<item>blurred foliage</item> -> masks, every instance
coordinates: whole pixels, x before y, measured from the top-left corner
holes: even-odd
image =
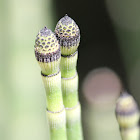
[[[106,4],[108,11],[109,14],[112,21],[120,49],[120,53],[122,58],[122,60],[126,73],[126,78],[127,84],[129,89],[136,99],[136,100],[140,106],[140,93],[139,95],[140,87],[139,85],[140,79],[139,73],[140,69],[140,15],[139,17],[140,9],[140,1],[138,0],[128,0],[126,5],[126,1],[124,0],[118,0],[114,2],[111,0],[106,0]]]
[[[43,86],[42,81],[40,74],[40,69],[35,59],[34,52],[34,46],[35,38],[37,34],[40,29],[47,25],[48,28],[54,28],[54,23],[53,18],[54,18],[51,0],[42,0],[38,1],[30,0],[31,1],[25,0],[9,0],[3,1],[0,1],[0,20],[1,18],[0,27],[1,30],[0,35],[0,52],[1,60],[0,58],[1,69],[0,90],[0,107],[2,110],[0,120],[0,128],[2,135],[0,135],[0,139],[9,139],[13,140],[32,139],[36,140],[40,139],[45,140],[49,138],[48,131],[48,127],[45,109],[46,109],[45,91]]]

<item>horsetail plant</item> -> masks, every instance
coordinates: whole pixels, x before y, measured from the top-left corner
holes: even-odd
[[[52,31],[46,27],[39,31],[35,43],[35,55],[38,62],[41,68],[41,73],[45,88],[46,92],[47,102],[47,114],[49,122],[51,140],[67,140],[66,129],[66,124],[65,109],[63,103],[61,87],[61,73],[59,69],[60,61],[61,57],[60,46],[58,43],[57,39]]]
[[[57,24],[55,29],[55,33],[60,45],[61,51],[61,61],[60,65],[61,73],[61,84],[62,88],[63,100],[66,111],[66,118],[67,136],[68,140],[81,140],[83,139],[81,121],[81,108],[78,97],[78,75],[76,69],[78,54],[77,48],[78,48],[80,41],[80,32],[79,28],[73,19],[72,19],[67,15],[64,16],[64,17],[59,20]]]
[[[133,97],[127,93],[126,92],[122,94],[118,100],[116,106],[116,117],[120,127],[120,131],[122,139],[123,140],[139,140],[139,129],[140,131],[138,123],[139,121],[139,110],[137,105]]]

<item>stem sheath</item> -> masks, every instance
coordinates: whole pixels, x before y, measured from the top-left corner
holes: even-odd
[[[51,140],[66,140],[66,119],[65,119],[66,117],[65,112],[65,108],[64,108],[59,112],[52,112],[47,110],[47,114],[49,122],[50,130],[50,134]]]
[[[67,120],[66,124],[67,130],[67,135],[69,140],[82,140],[83,138],[82,139],[82,135],[81,131],[82,132],[81,117],[81,107],[79,102],[74,108],[66,108],[66,122]]]

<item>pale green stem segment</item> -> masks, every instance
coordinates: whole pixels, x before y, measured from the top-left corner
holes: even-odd
[[[76,70],[78,55],[78,51],[76,51],[76,52],[70,55],[66,56],[61,55],[61,61],[60,65],[61,73],[61,82],[63,98],[63,102],[66,109],[66,117],[67,123],[66,121],[67,131],[67,139],[70,140],[82,140],[83,138],[82,132],[81,119],[81,108],[79,103],[78,92],[78,75]]]
[[[42,78],[45,88],[46,91],[47,113],[49,123],[50,133],[50,139],[53,140],[67,140],[66,125],[66,118],[65,109],[63,104],[63,100],[61,88],[61,73],[59,69],[59,67],[60,59],[57,60],[53,62],[47,63],[45,63],[39,62],[40,67],[41,65],[42,71]]]
[[[52,62],[47,63],[41,62],[38,61],[39,64],[41,68],[42,73],[46,75],[50,75],[58,72],[59,70],[60,59],[56,60]]]
[[[47,110],[47,114],[49,122],[50,130],[50,134],[51,140],[67,140],[66,129],[66,117],[65,110],[64,108],[59,112],[52,112]]]
[[[121,129],[120,133],[121,133],[122,140],[139,140],[139,135],[140,131],[139,126],[135,126],[135,127],[127,129]]]
[[[77,50],[74,54],[67,56],[63,57],[62,55],[61,58],[60,68],[61,70],[61,78],[62,76],[61,82],[63,98],[64,106],[67,108],[72,108],[77,105],[78,101],[78,75],[76,69],[78,55],[78,51]]]
[[[63,106],[63,101],[61,89],[61,72],[59,71],[58,73],[51,75],[47,75],[49,76],[42,75],[42,77],[44,84],[46,92],[47,102],[47,108],[48,110],[53,112],[57,112],[61,110],[62,110]]]
[[[49,122],[50,134],[50,136],[51,140],[67,140],[66,127],[66,118],[65,109],[63,103],[62,93],[61,88],[61,73],[59,70],[58,73],[50,75],[47,76],[42,74],[42,77],[44,84],[46,92],[47,102],[47,114]]]
[[[70,55],[75,53],[79,45],[78,43],[76,46],[73,46],[69,48],[64,46],[61,46],[61,54],[66,55]]]
[[[66,121],[67,131],[67,139],[70,140],[82,140],[83,138],[82,132],[81,117],[81,108],[79,103],[78,92],[78,75],[76,69],[78,55],[78,51],[77,50],[74,54],[67,56],[61,56],[61,61],[60,65],[61,71],[62,74],[60,75],[62,76],[61,81],[62,90],[63,98],[63,102],[66,109],[66,117],[67,123]]]
[[[76,68],[78,55],[78,51],[77,50],[74,54],[67,56],[61,56],[61,61],[60,65],[61,73],[61,77],[66,78],[74,77],[76,73]]]
[[[66,122],[67,120],[66,124],[67,130],[67,134],[68,140],[82,140],[83,138],[82,132],[81,119],[81,107],[79,102],[74,108],[66,108]]]
[[[50,75],[47,76],[42,74],[42,77],[44,84],[46,92],[47,102],[47,110],[48,108],[47,114],[49,122],[50,134],[50,136],[51,140],[67,140],[66,131],[66,119],[65,110],[64,108],[62,95],[61,88],[61,73],[59,70],[57,73]]]
[[[70,78],[62,78],[61,81],[62,88],[63,98],[63,102],[66,108],[71,108],[77,105],[78,101],[78,75],[76,72],[76,75],[74,77]]]
[[[47,76],[42,74],[42,77],[44,84],[46,92],[47,102],[47,114],[49,122],[50,134],[50,136],[51,140],[67,140],[66,127],[66,118],[65,109],[63,103],[62,93],[61,88],[61,73],[59,70],[58,73],[50,75]]]
[[[132,128],[132,127],[137,125],[139,120],[139,116],[140,118],[139,114],[140,116],[139,112],[135,112],[132,114],[130,114],[126,116],[122,115],[118,115],[117,118],[118,123],[120,124],[120,128],[125,129]]]

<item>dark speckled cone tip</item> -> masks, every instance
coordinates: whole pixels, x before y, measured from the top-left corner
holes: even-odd
[[[64,16],[64,17],[59,20],[57,24],[55,29],[55,33],[61,47],[61,53],[64,55],[69,55],[69,51],[71,52],[70,54],[74,53],[77,49],[79,45],[80,41],[80,31],[78,26],[73,19],[72,19],[67,15]],[[69,50],[63,50],[62,47],[65,47],[67,49]]]
[[[37,61],[47,63],[55,61],[60,58],[61,54],[60,50],[60,46],[58,42],[56,37],[52,31],[46,27],[44,27],[44,28],[40,30],[36,38],[35,43],[35,54]]]

